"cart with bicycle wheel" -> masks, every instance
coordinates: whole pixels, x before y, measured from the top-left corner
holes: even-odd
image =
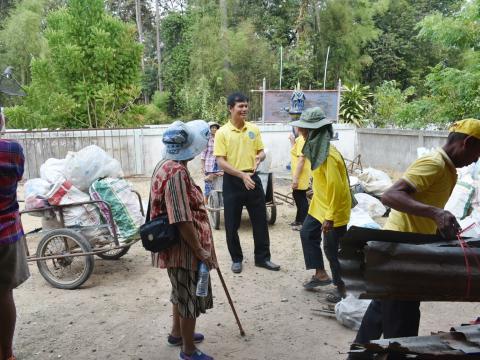
[[[114,225],[114,221],[110,205],[101,199],[62,205],[50,205],[40,208],[21,211],[21,215],[36,213],[41,216],[58,219],[59,226],[55,228],[38,228],[25,234],[24,240],[28,261],[36,261],[39,272],[45,280],[53,286],[60,289],[76,289],[88,280],[94,268],[94,255],[106,260],[118,260],[127,253],[132,245],[141,238],[137,237],[127,243],[120,243],[116,229]],[[108,219],[104,224],[92,226],[65,226],[64,217],[64,210],[69,207],[85,206],[86,205],[101,205],[105,208]],[[41,236],[36,251],[33,255],[29,253],[27,238],[35,234]],[[144,212],[140,194],[132,190],[137,195],[140,205],[140,210],[143,216]]]
[[[223,177],[219,176],[213,180],[213,187],[207,199],[207,206],[206,206],[209,216],[210,222],[213,228],[217,230],[220,229],[221,217],[220,213],[224,210],[223,193],[222,189]],[[273,174],[271,173],[258,173],[262,183],[265,193],[265,197],[267,216],[267,221],[270,226],[276,223],[277,211],[273,187]]]

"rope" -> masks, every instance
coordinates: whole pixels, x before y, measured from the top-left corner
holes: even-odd
[[[466,294],[465,293],[466,298],[470,298],[471,289],[472,275],[472,271],[468,257],[467,251],[472,255],[477,265],[479,272],[480,270],[480,260],[473,250],[470,247],[467,242],[460,236],[465,232],[477,225],[474,223],[462,230],[457,233],[457,238],[462,249],[464,254],[465,266],[467,275]]]

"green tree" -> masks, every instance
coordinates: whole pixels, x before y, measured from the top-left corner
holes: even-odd
[[[435,1],[423,0],[391,0],[386,11],[375,16],[375,24],[382,32],[378,39],[371,42],[363,52],[373,60],[363,71],[363,80],[374,87],[379,85],[385,81],[394,80],[404,89],[410,86],[415,86],[420,95],[423,91],[423,80],[430,68],[434,66],[449,53],[455,50],[442,48],[425,38],[417,37],[419,31],[417,24],[426,16],[435,11],[445,14],[450,14],[458,8],[462,1],[456,0]]]
[[[140,91],[139,62],[142,46],[136,40],[136,31],[133,25],[126,24],[106,13],[102,0],[69,0],[66,7],[51,13],[47,19],[47,27],[45,33],[49,49],[48,56],[32,61],[32,84],[26,88],[28,95],[22,105],[7,110],[7,114],[17,127],[108,127],[122,125],[129,119],[127,115]]]
[[[480,114],[480,96],[478,92],[480,85],[480,58],[477,44],[480,40],[480,26],[478,22],[478,15],[480,11],[480,0],[466,1],[459,12],[443,14],[438,12],[424,18],[420,23],[419,38],[430,42],[445,51],[452,47],[456,53],[453,59],[446,57],[429,72],[422,82],[423,94],[400,106],[393,112],[392,116],[396,126],[422,128],[433,124],[438,127],[445,127],[448,123],[461,118],[472,117],[478,118]]]
[[[8,65],[14,67],[16,76],[22,84],[26,84],[30,82],[30,64],[32,59],[40,57],[45,52],[46,44],[41,32],[42,21],[44,17],[44,13],[47,0],[23,0],[17,4],[17,6],[10,11],[10,15],[3,23],[2,30],[0,30],[0,72]]]

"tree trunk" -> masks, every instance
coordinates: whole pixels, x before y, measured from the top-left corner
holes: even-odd
[[[143,33],[141,15],[141,1],[139,0],[135,0],[135,7],[136,17],[137,29],[139,38],[139,42],[143,45],[144,41],[143,40]],[[141,63],[142,75],[145,76],[145,71],[144,54],[142,50],[141,59]],[[144,92],[144,102],[148,104],[148,99],[146,94]]]
[[[224,52],[224,69],[228,70],[229,66],[229,65],[227,57],[228,51],[228,45],[227,41],[226,36],[228,25],[227,0],[219,0],[220,13],[221,25],[221,39],[222,45]]]
[[[163,91],[163,87],[161,75],[161,58],[162,60],[160,33],[160,18],[159,1],[161,0],[156,0],[156,39],[157,61],[157,67],[158,87],[158,91],[161,92]]]

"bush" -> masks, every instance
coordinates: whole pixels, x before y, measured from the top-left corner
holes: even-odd
[[[382,85],[378,86],[373,96],[374,101],[371,119],[375,127],[382,127],[388,125],[396,125],[397,123],[399,112],[404,111],[400,121],[405,123],[407,114],[414,109],[403,109],[407,104],[408,98],[414,94],[415,90],[412,86],[403,91],[397,87],[399,86],[394,79],[393,81],[384,81]]]
[[[166,112],[162,112],[157,106],[153,104],[150,104],[145,106],[145,114],[143,119],[143,123],[146,124],[152,124],[150,125],[159,124],[167,124],[171,122],[171,120],[166,114]]]
[[[152,99],[152,103],[161,111],[165,113],[167,113],[171,94],[169,93],[171,92],[163,91],[164,92],[155,91],[155,92]]]

